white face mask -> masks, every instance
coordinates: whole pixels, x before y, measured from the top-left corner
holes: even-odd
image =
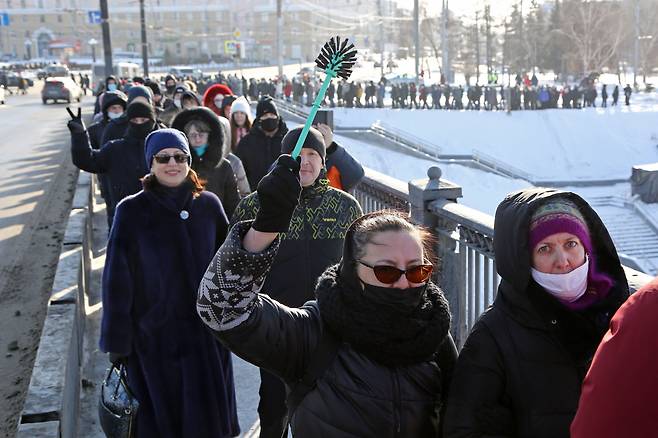
[[[568,273],[562,274],[557,274],[543,273],[531,267],[531,274],[534,280],[549,293],[559,299],[570,303],[576,301],[586,292],[588,284],[588,275],[589,265],[587,256],[584,264]]]
[[[174,99],[174,104],[177,108],[181,108],[181,99]]]
[[[123,112],[118,113],[112,112],[108,112],[108,118],[112,120],[116,119],[122,116],[123,114]]]

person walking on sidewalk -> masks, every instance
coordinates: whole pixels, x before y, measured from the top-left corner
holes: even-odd
[[[326,151],[323,135],[312,127],[301,149],[299,179],[303,188],[300,201],[292,216],[289,229],[283,236],[277,256],[274,260],[265,287],[269,296],[290,307],[299,307],[313,298],[313,289],[318,278],[329,266],[339,261],[344,238],[350,224],[363,214],[361,208],[352,196],[342,191],[329,187],[325,167]],[[261,374],[259,413],[262,438],[280,438],[287,426],[286,405],[286,392],[284,384],[276,375],[262,369]],[[261,205],[259,193],[254,193],[241,201],[231,221],[236,223],[257,218]],[[282,142],[281,153],[291,153],[303,129],[299,127],[288,132]]]
[[[548,189],[533,188],[509,194],[496,209],[494,247],[498,272],[502,278],[494,304],[475,323],[460,353],[451,384],[446,413],[444,438],[491,437],[568,438],[570,425],[576,412],[582,383],[594,353],[614,313],[628,297],[628,284],[612,240],[599,216],[584,200],[574,193]]]
[[[625,105],[628,106],[630,105],[630,99],[633,91],[630,85],[631,84],[627,84],[625,88],[623,89],[625,98]]]
[[[107,256],[102,281],[103,316],[101,326],[100,349],[110,354],[111,363],[123,362],[127,371],[127,383],[140,404],[136,422],[136,437],[178,438],[182,437],[211,438],[233,437],[239,435],[231,357],[229,351],[222,347],[200,321],[195,313],[195,293],[205,269],[226,236],[228,222],[220,201],[214,194],[204,191],[197,175],[190,167],[190,150],[185,135],[174,129],[163,129],[152,133],[146,140],[142,156],[151,171],[143,180],[143,190],[125,199],[118,205],[107,248]]]
[[[340,263],[327,269],[314,287],[316,300],[297,308],[289,308],[267,294],[272,265],[285,241],[281,234],[296,229],[290,220],[295,214],[302,189],[298,178],[299,164],[288,155],[281,155],[270,173],[263,178],[257,188],[261,206],[254,220],[237,223],[211,263],[199,288],[196,312],[216,336],[236,354],[282,378],[291,389],[288,406],[292,434],[296,437],[433,437],[439,434],[440,410],[457,352],[449,334],[450,316],[448,304],[441,290],[430,281],[432,266],[428,261],[426,234],[401,213],[377,212],[358,218],[347,230]]]
[[[231,126],[231,146],[230,151],[234,153],[240,140],[248,134],[253,124],[251,109],[248,101],[242,95],[232,103],[229,116],[228,118]]]
[[[172,123],[172,128],[184,132],[189,140],[191,148],[191,167],[205,183],[205,190],[212,192],[219,198],[228,218],[232,215],[240,199],[237,187],[237,180],[230,163],[226,157],[229,152],[224,146],[223,132],[217,115],[207,107],[197,107],[184,110],[175,117]]]
[[[615,85],[615,87],[613,90],[612,97],[613,99],[612,106],[616,106],[618,102],[619,94],[619,85]]]
[[[105,91],[101,97],[101,112],[97,122],[90,125],[86,130],[87,135],[75,135],[71,133],[71,140],[83,143],[77,147],[86,147],[87,143],[95,150],[99,150],[101,147],[102,136],[106,127],[111,121],[122,117],[126,110],[127,104],[127,96],[121,91],[116,90],[114,91]],[[98,177],[102,196],[106,203],[108,203],[109,189],[107,178],[103,174],[99,174]]]
[[[116,205],[125,197],[138,192],[142,186],[140,179],[149,172],[143,158],[144,142],[147,135],[158,128],[155,118],[155,111],[151,105],[138,100],[129,104],[127,108],[127,129],[124,137],[104,143],[99,150],[92,149],[80,112],[75,116],[69,111],[72,118],[68,123],[68,127],[71,133],[71,153],[73,164],[79,168],[91,173],[101,173],[106,175],[107,187],[106,197],[108,228],[111,228]]]
[[[253,190],[261,179],[267,172],[279,155],[281,150],[281,140],[288,131],[285,121],[279,115],[274,101],[266,95],[258,102],[256,112],[256,120],[248,134],[237,144],[235,153],[242,161],[250,187]]]

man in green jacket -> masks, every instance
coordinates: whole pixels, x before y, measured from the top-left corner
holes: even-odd
[[[266,290],[271,297],[290,307],[300,307],[306,302],[314,299],[313,293],[318,278],[328,267],[340,261],[345,234],[353,221],[362,215],[362,210],[357,200],[345,192],[330,187],[325,168],[326,148],[322,134],[312,127],[302,147],[299,177],[302,190],[300,201],[294,212],[288,231],[282,235],[282,242],[262,290]],[[261,428],[261,438],[281,438],[287,426],[286,393],[284,383],[277,377],[261,369],[260,400],[258,410]],[[245,220],[253,220],[259,208],[258,194],[254,192],[239,202],[232,219],[232,224]],[[281,142],[281,153],[291,154],[303,128],[299,127],[288,132]]]

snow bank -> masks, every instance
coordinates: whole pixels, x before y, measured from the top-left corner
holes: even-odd
[[[590,108],[579,110],[568,110],[520,111],[509,114],[502,112],[423,110],[361,109],[336,108],[334,115],[335,124],[341,128],[358,127],[367,127],[376,121],[391,126],[439,146],[444,154],[458,154],[481,152],[534,175],[536,179],[578,181],[629,178],[632,165],[658,161],[658,102],[643,96],[644,100],[628,107],[602,108]]]

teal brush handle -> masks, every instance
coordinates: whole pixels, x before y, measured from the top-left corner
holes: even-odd
[[[324,99],[327,90],[332,79],[338,75],[330,67],[325,70],[326,75],[325,79],[316,97],[301,133],[291,154],[294,159],[298,157],[316,114],[320,107],[321,103]]]

